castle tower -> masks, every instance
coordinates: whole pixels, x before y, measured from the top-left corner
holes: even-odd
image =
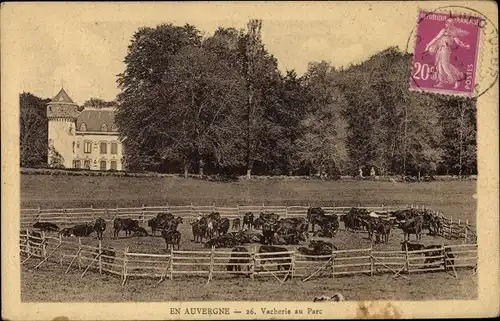
[[[76,118],[79,114],[77,104],[75,104],[63,88],[60,91],[47,106],[49,151],[48,154],[48,165],[51,167],[60,167],[71,168],[74,154],[75,134],[75,126]]]

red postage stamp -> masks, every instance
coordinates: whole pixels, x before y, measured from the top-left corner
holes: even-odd
[[[476,94],[477,71],[481,29],[484,25],[484,19],[470,15],[428,11],[422,10],[419,13],[415,48],[412,67],[410,85],[411,90],[472,97]]]

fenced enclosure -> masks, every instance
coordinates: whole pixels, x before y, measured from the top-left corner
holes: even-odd
[[[138,253],[129,252],[128,247],[121,251],[104,246],[100,240],[98,246],[83,245],[80,238],[75,241],[70,241],[27,230],[20,233],[20,242],[21,264],[36,260],[35,270],[47,262],[58,264],[68,273],[72,268],[82,271],[81,279],[89,270],[119,276],[123,285],[129,278],[154,278],[161,282],[167,279],[172,280],[181,276],[198,276],[206,278],[208,283],[214,278],[221,278],[238,275],[243,275],[251,278],[272,277],[283,283],[289,278],[301,278],[304,282],[314,277],[346,277],[360,274],[372,276],[390,272],[396,276],[407,277],[412,274],[431,272],[452,272],[457,277],[457,269],[464,268],[477,269],[477,244],[442,245],[435,248],[415,251],[376,251],[372,248],[333,250],[329,255],[304,255],[292,249],[281,252],[270,252],[260,253],[255,246],[244,251],[238,252],[212,248],[208,251],[182,250],[169,249],[168,253],[162,254]]]
[[[222,217],[231,219],[238,218],[243,219],[244,213],[251,212],[255,214],[265,211],[275,213],[282,217],[305,217],[310,206],[286,206],[250,205],[222,206],[210,205],[196,206],[191,204],[183,206],[148,206],[124,208],[117,207],[113,208],[91,208],[27,209],[21,209],[21,229],[30,228],[36,222],[49,222],[64,226],[79,224],[94,221],[98,218],[103,218],[108,224],[116,218],[130,218],[137,219],[143,224],[161,212],[169,212],[176,216],[181,216],[188,223],[195,220],[199,214],[209,214],[213,212],[219,212]],[[445,217],[440,212],[434,212],[440,215],[442,227],[438,235],[448,239],[463,239],[464,243],[477,241],[476,227],[467,220],[463,221]],[[364,209],[383,215],[391,211],[409,208],[420,208],[416,206],[411,205],[401,206],[392,206],[383,205],[370,207],[355,206],[359,209]],[[334,214],[340,217],[348,212],[353,207],[333,207],[322,207],[327,214]],[[429,208],[422,205],[421,208]]]

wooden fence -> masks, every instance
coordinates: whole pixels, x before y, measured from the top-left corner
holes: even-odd
[[[248,212],[258,213],[264,211],[273,212],[283,217],[305,217],[310,206],[266,206],[265,204],[248,206],[249,205],[238,205],[231,207],[220,207],[215,205],[207,206],[196,206],[191,204],[184,206],[146,206],[130,208],[86,208],[34,209],[21,209],[21,229],[31,228],[35,222],[51,222],[61,226],[66,226],[94,221],[99,217],[104,219],[108,222],[112,222],[117,217],[138,219],[145,225],[147,220],[154,217],[160,212],[169,212],[177,216],[183,216],[188,222],[195,219],[199,214],[208,214],[212,212],[219,212],[221,216],[231,219],[238,217],[242,219],[244,214]],[[469,223],[468,220],[462,221],[444,217],[442,214],[437,212],[442,218],[442,229],[440,235],[447,239],[462,239],[464,243],[470,242],[477,243],[476,230],[474,225]],[[376,207],[357,207],[382,214],[394,210],[414,207],[413,205],[399,206],[389,206],[383,205]],[[353,207],[321,207],[329,214],[335,214],[340,216],[345,214]]]
[[[290,248],[287,252],[259,253],[256,247],[250,247],[248,251],[235,253],[228,250],[220,250],[213,248],[209,251],[187,251],[171,249],[165,254],[131,253],[127,247],[124,251],[114,250],[113,256],[100,241],[97,247],[82,244],[81,239],[73,242],[45,235],[37,236],[28,230],[20,234],[21,265],[37,259],[36,269],[48,261],[66,267],[65,274],[72,268],[82,271],[81,278],[90,270],[116,275],[120,277],[123,285],[129,278],[157,278],[159,283],[166,279],[172,280],[180,275],[205,277],[209,283],[213,278],[221,278],[241,274],[252,279],[259,277],[272,277],[283,283],[289,278],[300,278],[304,281],[317,277],[338,277],[359,274],[371,276],[389,272],[406,278],[410,274],[437,271],[453,272],[456,278],[458,268],[473,268],[475,273],[477,266],[477,244],[443,245],[437,248],[417,251],[376,251],[372,248],[340,250],[335,250],[326,255],[303,255]],[[435,262],[425,262],[431,258]]]

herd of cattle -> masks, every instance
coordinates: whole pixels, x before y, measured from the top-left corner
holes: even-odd
[[[335,238],[341,220],[344,224],[346,231],[360,231],[367,232],[369,239],[373,242],[388,243],[391,230],[398,228],[403,231],[405,241],[410,239],[410,235],[414,234],[417,241],[421,240],[421,234],[426,230],[432,235],[440,235],[442,227],[442,218],[427,209],[417,209],[411,208],[380,214],[359,208],[353,208],[339,219],[335,214],[329,215],[320,207],[312,207],[308,209],[306,217],[288,217],[282,218],[274,213],[263,212],[257,217],[251,212],[245,213],[242,219],[238,218],[233,219],[232,224],[228,218],[221,217],[219,212],[215,212],[204,215],[200,214],[195,221],[191,223],[193,241],[202,243],[207,247],[233,247],[255,242],[267,245],[296,245],[308,240],[309,236]],[[170,213],[161,212],[155,217],[148,220],[148,225],[151,229],[151,235],[155,237],[158,231],[165,240],[167,250],[170,246],[180,248],[181,233],[178,229],[179,225],[183,223],[182,217],[175,217]],[[68,237],[73,236],[86,237],[95,232],[98,239],[103,239],[103,233],[106,229],[106,221],[99,217],[95,222],[79,224],[72,227],[60,229],[57,225],[49,222],[38,222],[34,224],[33,228],[45,231],[57,231],[62,236]],[[115,218],[113,222],[113,237],[117,239],[121,230],[125,231],[125,236],[149,236],[148,231],[139,225],[139,220],[127,218]],[[229,232],[231,225],[233,231]]]
[[[262,243],[257,253],[279,253],[263,257],[261,263],[274,260],[279,263],[278,269],[282,268],[286,271],[290,269],[291,259],[287,253],[279,254],[290,250],[277,245],[297,245],[305,241],[309,241],[308,247],[300,247],[296,250],[310,260],[327,260],[337,247],[332,243],[320,240],[308,240],[310,232],[314,236],[334,238],[339,227],[339,221],[343,221],[346,231],[366,231],[371,242],[388,242],[391,229],[400,228],[404,234],[404,240],[401,244],[401,251],[410,250],[437,249],[423,253],[426,258],[425,263],[434,263],[442,250],[440,245],[426,245],[409,241],[411,233],[419,241],[422,233],[426,228],[431,235],[439,235],[442,228],[442,219],[427,209],[404,209],[382,214],[378,214],[364,209],[353,208],[339,219],[337,215],[328,215],[321,207],[312,207],[308,209],[306,217],[280,218],[278,214],[263,212],[256,218],[252,212],[244,214],[243,219],[235,218],[231,223],[229,219],[221,217],[219,213],[215,212],[205,215],[200,214],[191,225],[194,242],[200,242],[207,247],[232,248],[232,253],[227,267],[228,271],[241,271],[241,264],[249,263],[251,258],[250,253],[243,245],[251,243]],[[151,235],[156,236],[158,231],[165,240],[166,248],[180,248],[181,232],[177,229],[183,222],[182,217],[176,217],[170,213],[161,212],[147,222],[151,230]],[[76,225],[72,227],[60,229],[56,224],[48,222],[38,222],[33,225],[35,229],[58,232],[61,237],[77,236],[84,237],[96,232],[98,238],[102,240],[106,225],[105,219],[99,218],[94,222]],[[117,239],[121,230],[125,231],[125,236],[149,236],[148,232],[140,226],[138,220],[127,218],[115,218],[113,222],[113,237]],[[115,250],[106,246],[101,254],[110,257],[115,257]],[[445,255],[453,266],[453,254],[447,249]],[[233,230],[229,232],[231,225]]]

